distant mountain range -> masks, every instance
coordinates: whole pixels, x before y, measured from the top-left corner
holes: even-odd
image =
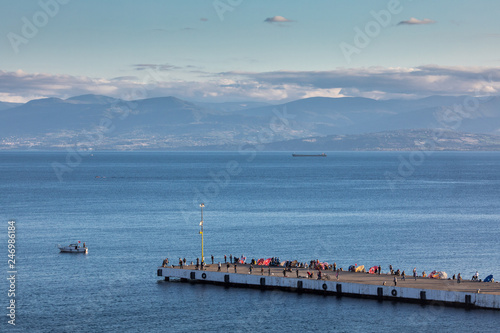
[[[499,150],[500,120],[500,97],[496,96],[482,99],[465,96],[436,96],[415,100],[378,100],[363,98],[330,98],[320,97],[308,98],[277,105],[253,102],[241,103],[213,103],[191,102],[172,97],[166,97],[127,101],[99,95],[83,95],[67,99],[49,98],[30,101],[24,104],[0,103],[0,149],[35,149],[158,150],[234,150],[246,144],[256,145],[265,150],[315,151],[340,150],[405,150],[420,149],[453,150]],[[432,139],[437,128],[443,129],[438,139]],[[429,140],[434,141],[433,145],[425,145]]]

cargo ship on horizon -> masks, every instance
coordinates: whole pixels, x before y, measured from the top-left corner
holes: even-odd
[[[324,153],[320,154],[295,154],[295,153],[291,155],[294,157],[325,157],[328,156]]]

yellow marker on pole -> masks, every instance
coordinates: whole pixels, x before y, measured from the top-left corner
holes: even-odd
[[[201,262],[203,268],[204,260],[204,252],[203,235],[203,207],[205,206],[204,203],[202,203],[200,204],[201,212],[201,218],[200,227],[201,241]]]

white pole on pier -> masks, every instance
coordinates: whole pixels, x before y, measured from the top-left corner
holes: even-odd
[[[202,203],[200,204],[201,212],[201,218],[200,227],[201,241],[201,262],[203,268],[204,260],[204,255],[203,230],[203,222],[204,224],[203,217],[203,213],[204,203]]]

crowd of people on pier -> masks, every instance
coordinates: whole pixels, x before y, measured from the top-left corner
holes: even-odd
[[[248,273],[252,274],[255,266],[260,266],[260,272],[263,276],[265,271],[264,267],[268,266],[267,274],[271,275],[271,267],[283,267],[283,276],[287,277],[287,273],[292,273],[294,268],[298,279],[299,275],[299,269],[307,269],[307,278],[314,278],[315,272],[318,279],[329,278],[329,275],[322,274],[322,271],[331,271],[336,272],[335,277],[339,280],[339,273],[343,271],[343,267],[337,267],[337,263],[329,264],[326,262],[321,262],[317,259],[311,260],[307,262],[300,262],[296,260],[287,260],[283,261],[278,257],[270,257],[272,258],[251,259],[248,268]],[[238,257],[231,254],[229,256],[225,255],[223,256],[226,272],[228,272],[232,264],[236,274],[237,272],[238,264],[246,264],[246,256],[242,256]],[[425,277],[440,279],[456,280],[458,284],[462,282],[461,272],[449,279],[445,272],[439,271],[434,271],[428,274],[423,270],[420,277],[427,278]],[[348,271],[381,275],[382,269],[380,265],[372,266],[367,272],[363,265],[359,266],[357,264],[349,266]],[[397,285],[398,278],[405,282],[407,276],[405,270],[395,269],[390,265],[388,274],[394,276],[394,285]],[[204,270],[207,264],[204,259],[196,258],[196,266],[191,260],[190,265],[194,265],[196,270]],[[183,269],[187,264],[186,258],[179,258],[178,263],[178,268]],[[478,271],[472,276],[471,281],[482,281],[479,277]],[[416,281],[418,276],[416,268],[413,268],[412,276]],[[494,282],[492,274],[483,280],[486,282]],[[162,264],[163,267],[168,267],[170,262],[167,257]],[[217,271],[221,271],[222,267],[221,262],[217,262]],[[211,254],[211,264],[215,265],[215,257]],[[175,268],[175,265],[170,266]]]

